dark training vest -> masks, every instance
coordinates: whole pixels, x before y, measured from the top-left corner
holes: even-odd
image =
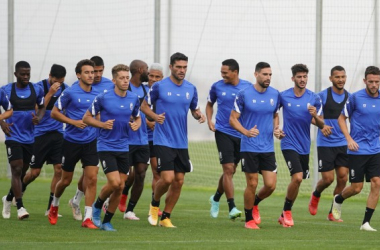
[[[54,106],[55,103],[59,97],[59,96],[56,97],[52,96],[46,108],[46,110],[52,110]],[[46,96],[49,91],[48,87],[48,83],[46,79],[45,79],[41,82],[43,82],[44,90],[44,96]],[[61,87],[62,91],[61,89],[61,95],[62,93],[65,89],[65,87],[64,83],[62,83]]]
[[[143,89],[144,94],[142,98],[139,98],[140,105],[140,107],[142,103],[147,94],[147,92],[144,85],[142,83],[141,85]],[[131,87],[131,82],[128,87],[128,90],[132,92]]]
[[[33,84],[29,82],[30,94],[30,96],[26,98],[21,98],[17,96],[16,91],[16,83],[15,81],[12,85],[10,100],[11,103],[14,111],[26,111],[35,110],[35,107],[37,99],[36,93]]]
[[[327,90],[327,96],[325,105],[323,107],[323,115],[324,119],[338,119],[345,104],[348,98],[348,94],[346,90],[344,90],[345,96],[344,100],[340,103],[335,102],[333,98],[332,92],[332,88],[330,86]]]

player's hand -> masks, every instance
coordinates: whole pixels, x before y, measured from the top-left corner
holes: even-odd
[[[311,105],[309,103],[307,107],[309,112],[312,117],[317,117],[317,112],[316,107],[315,107]]]
[[[155,126],[155,122],[154,121],[150,121],[148,120],[146,121],[149,128],[153,131],[154,131]]]
[[[211,131],[215,132],[215,125],[212,121],[208,121],[208,126]]]
[[[86,125],[82,120],[75,120],[73,125],[78,128],[83,129],[87,127],[87,123]]]
[[[274,136],[278,139],[280,140],[285,137],[285,132],[284,134],[283,130],[280,129],[279,126],[276,126],[274,130]]]
[[[328,125],[324,125],[323,129],[321,129],[322,134],[326,137],[330,136],[332,133],[332,129],[334,128]]]
[[[49,93],[53,95],[54,94],[60,89],[61,85],[61,83],[57,82],[56,82],[52,84],[49,90]]]
[[[259,130],[257,129],[257,125],[254,126],[254,127],[247,131],[246,136],[249,137],[257,137],[255,136],[259,135]]]
[[[9,127],[13,126],[13,123],[9,123],[11,124],[4,122],[2,122],[1,125],[1,129],[3,130],[4,134],[5,134],[10,137],[12,132],[11,128]]]
[[[165,112],[161,114],[156,114],[155,119],[155,121],[159,123],[159,124],[163,124],[165,119]]]
[[[206,121],[206,117],[201,113],[200,114],[200,118],[199,116],[198,122],[201,124],[205,122]]]
[[[113,128],[113,124],[115,120],[115,119],[111,120],[107,120],[107,121],[103,123],[103,129],[111,130]]]
[[[359,147],[359,145],[351,138],[347,140],[347,145],[349,150],[352,151],[358,151]]]
[[[41,119],[32,112],[31,115],[32,113],[32,123],[35,125],[39,124],[40,120]]]
[[[138,130],[140,126],[135,122],[129,122],[129,124],[131,128],[133,131],[137,131]]]

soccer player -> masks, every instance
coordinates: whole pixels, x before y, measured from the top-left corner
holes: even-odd
[[[114,88],[114,84],[109,78],[103,77],[104,69],[105,68],[103,59],[99,56],[93,56],[90,60],[95,63],[94,70],[94,79],[91,90],[95,96],[101,93],[105,92]],[[82,220],[82,215],[80,207],[80,202],[84,195],[85,191],[85,185],[83,185],[83,181],[84,175],[82,174],[78,182],[77,189],[76,193],[75,193],[74,197],[69,200],[69,205],[72,209],[73,217],[76,220]],[[72,84],[74,85],[80,83],[77,81]]]
[[[169,66],[171,73],[170,77],[165,78],[161,81],[155,83],[145,100],[143,101],[141,109],[146,115],[154,119],[156,122],[153,142],[158,164],[158,170],[160,173],[160,179],[156,184],[150,207],[148,220],[151,225],[156,226],[158,223],[158,211],[161,197],[167,192],[164,209],[161,217],[160,226],[167,227],[174,227],[170,219],[171,212],[179,198],[184,179],[185,173],[193,170],[188,151],[187,124],[187,116],[189,108],[193,117],[201,123],[205,122],[205,118],[198,106],[198,97],[196,87],[188,81],[184,79],[187,71],[188,57],[181,53],[177,52],[171,56]],[[156,112],[153,112],[150,108],[151,103],[156,106]]]
[[[34,137],[34,126],[40,122],[44,115],[45,111],[43,90],[37,85],[33,85],[30,81],[30,76],[31,68],[29,63],[25,61],[19,61],[15,66],[15,76],[17,81],[6,85],[2,87],[10,102],[13,108],[13,115],[5,121],[0,120],[0,125],[6,136],[5,142],[7,151],[8,159],[11,169],[12,175],[11,184],[11,188],[7,196],[2,197],[3,205],[3,210],[2,214],[4,219],[9,219],[11,215],[11,205],[13,197],[15,197],[17,208],[18,217],[20,220],[30,217],[23,204],[22,197],[22,180],[29,167],[33,149]],[[5,110],[10,109],[10,105],[5,105],[4,100],[4,96],[1,97],[2,103]],[[35,109],[37,104],[38,110]]]
[[[322,192],[332,184],[334,180],[334,171],[335,169],[337,183],[334,192],[334,196],[342,192],[342,191],[346,185],[348,173],[348,166],[347,143],[343,134],[338,125],[338,118],[345,104],[349,94],[344,88],[346,80],[346,73],[344,68],[340,66],[336,66],[331,69],[330,81],[332,82],[332,86],[319,93],[323,106],[323,113],[322,117],[325,123],[323,129],[318,130],[317,139],[317,143],[319,172],[321,172],[322,178],[318,182],[309,202],[309,211],[311,215],[315,215],[317,212],[319,200]],[[334,219],[330,209],[327,219],[331,221],[341,222],[343,220],[336,220]]]
[[[229,119],[236,95],[239,91],[253,85],[249,82],[239,78],[239,65],[235,59],[227,59],[222,62],[221,73],[223,79],[213,84],[210,90],[206,107],[206,114],[208,126],[211,131],[215,133],[215,138],[219,154],[219,160],[223,170],[223,173],[219,179],[218,187],[214,195],[210,197],[209,201],[211,205],[210,214],[212,218],[217,218],[219,211],[219,201],[224,192],[226,193],[227,202],[229,209],[229,218],[234,219],[241,216],[241,212],[236,207],[234,200],[234,193],[233,176],[236,171],[237,165],[240,160],[240,133],[231,127],[229,123]],[[213,112],[213,107],[216,101],[217,103],[217,112],[215,125],[212,120]]]
[[[92,204],[95,199],[98,168],[98,160],[96,148],[96,140],[97,134],[95,128],[87,126],[82,120],[83,116],[93,101],[97,93],[92,91],[92,85],[94,78],[94,62],[90,60],[86,59],[78,62],[75,69],[76,74],[79,80],[79,83],[64,91],[58,99],[53,108],[51,113],[51,117],[63,123],[67,123],[64,135],[62,165],[62,175],[56,186],[52,203],[48,217],[51,224],[56,225],[58,218],[58,209],[60,198],[67,186],[69,186],[72,180],[76,163],[81,160],[84,170],[85,202],[85,214],[82,227],[94,229],[97,228],[91,220],[92,214]]]
[[[244,193],[244,206],[246,221],[245,228],[252,229],[260,229],[257,225],[261,223],[261,219],[258,208],[259,202],[271,195],[275,189],[277,178],[277,167],[274,150],[273,132],[274,127],[278,125],[278,116],[277,112],[279,103],[279,92],[275,89],[269,86],[271,80],[272,72],[269,64],[265,62],[259,62],[255,68],[255,73],[256,83],[249,87],[240,91],[236,97],[235,104],[230,116],[230,122],[231,126],[242,134],[241,145],[242,169],[245,173],[247,186]],[[264,186],[260,189],[259,194],[255,196],[258,180],[258,173],[262,174],[264,182]],[[256,213],[252,213],[255,206]]]
[[[368,66],[365,71],[365,77],[363,80],[366,87],[352,94],[347,101],[343,112],[338,119],[338,123],[347,141],[348,151],[348,157],[349,177],[351,185],[346,187],[342,192],[334,197],[333,204],[332,213],[335,219],[339,220],[341,216],[341,207],[344,200],[361,192],[363,185],[364,175],[366,181],[371,183],[370,192],[368,196],[364,218],[360,230],[369,231],[378,231],[370,226],[370,221],[379,199],[380,179],[380,143],[379,139],[380,133],[379,129],[380,123],[380,98],[379,94],[380,76],[380,68],[373,66]],[[350,121],[350,133],[348,130],[346,123],[348,117]]]
[[[281,149],[289,170],[291,176],[291,180],[288,186],[287,193],[285,199],[283,211],[277,221],[285,227],[290,227],[294,225],[291,209],[296,199],[302,180],[309,178],[309,170],[310,136],[310,123],[315,124],[318,128],[322,129],[324,125],[323,121],[319,116],[322,110],[320,97],[316,94],[306,88],[308,77],[308,69],[306,65],[302,64],[296,64],[291,68],[292,72],[292,80],[294,83],[294,87],[280,93],[280,106],[283,110],[283,116],[284,126],[282,131],[276,126],[274,133],[277,138],[281,139]]]
[[[139,116],[139,97],[134,93],[128,91],[129,79],[129,69],[127,65],[118,64],[112,68],[113,81],[115,85],[115,89],[98,95],[95,99],[92,105],[86,112],[83,118],[84,123],[94,127],[100,128],[99,135],[97,142],[97,149],[100,162],[107,179],[107,183],[102,189],[96,201],[93,205],[93,221],[96,226],[107,231],[116,231],[110,222],[116,210],[127,175],[129,167],[128,152],[129,131],[128,127],[135,131],[141,126],[141,120]],[[104,201],[110,196],[109,204],[105,214],[103,222],[101,222],[101,212]],[[100,114],[100,121],[93,117]],[[134,122],[130,121],[130,116],[134,117]]]

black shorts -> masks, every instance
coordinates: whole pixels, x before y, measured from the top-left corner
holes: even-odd
[[[240,160],[240,145],[241,139],[216,130],[215,133],[215,138],[219,154],[219,158],[220,164],[231,163],[238,164]]]
[[[321,172],[326,172],[334,170],[337,167],[348,167],[348,163],[347,146],[340,146],[338,147],[317,147],[318,155],[318,171]]]
[[[165,171],[172,171],[185,173],[186,172],[191,172],[193,171],[193,167],[189,157],[188,150],[189,149],[177,149],[159,145],[155,145],[154,148],[156,153],[157,159],[157,170],[158,172]]]
[[[296,152],[297,151],[291,150],[282,150],[282,152],[289,170],[291,176],[296,173],[302,172],[303,174],[303,179],[307,179],[310,177],[309,168],[309,154],[305,155],[301,155]]]
[[[127,151],[123,152],[113,151],[99,151],[98,154],[99,160],[105,174],[116,171],[119,171],[120,173],[127,174],[129,171],[129,154]]]
[[[88,143],[83,144],[73,143],[64,139],[63,146],[62,169],[67,172],[73,172],[75,168],[76,163],[80,160],[84,169],[87,166],[97,166],[99,162],[97,152],[97,144],[96,139]]]
[[[150,157],[149,152],[149,145],[129,145],[129,162],[130,166],[136,165],[138,163],[142,163],[149,164]]]
[[[154,151],[154,148],[153,141],[149,141],[149,146],[150,158],[152,158],[156,157],[156,155]]]
[[[62,155],[63,135],[59,131],[54,131],[35,137],[35,141],[33,149],[33,155],[30,164],[30,168],[42,168],[45,161],[49,164],[60,164],[62,161]]]
[[[33,149],[33,144],[23,144],[19,142],[11,140],[7,140],[5,141],[7,153],[9,164],[11,161],[18,160],[23,160],[23,163],[29,165],[31,160]]]
[[[266,153],[243,152],[242,152],[241,151],[241,156],[242,158],[241,163],[242,167],[242,171],[248,173],[261,173],[261,171],[266,171],[277,172],[277,165],[274,152]]]
[[[349,179],[351,183],[359,183],[363,182],[364,178],[364,174],[367,182],[370,182],[371,178],[376,177],[380,177],[380,153],[377,154],[371,155],[353,155],[349,154],[348,156],[349,160],[348,167],[349,165]]]

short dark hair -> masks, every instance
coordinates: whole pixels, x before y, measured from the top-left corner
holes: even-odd
[[[122,71],[126,71],[129,72],[130,70],[130,68],[126,65],[122,64],[119,64],[115,65],[112,69],[112,75],[114,79],[115,79],[118,73],[118,72]]]
[[[338,65],[336,66],[331,69],[330,76],[332,76],[335,70],[336,71],[345,71],[345,70],[342,66]]]
[[[380,69],[378,67],[374,66],[370,66],[366,68],[365,73],[365,78],[367,78],[367,75],[371,74],[374,75],[380,75]]]
[[[102,58],[99,56],[94,56],[89,59],[95,63],[95,66],[104,66],[104,62]]]
[[[263,69],[265,68],[269,68],[271,67],[269,63],[264,62],[260,62],[258,63],[257,63],[255,68],[255,72],[259,72]]]
[[[53,64],[50,71],[50,75],[53,77],[60,78],[62,78],[66,76],[66,70],[64,66],[56,64]]]
[[[303,73],[307,73],[309,72],[308,67],[304,64],[296,64],[292,66],[291,69],[293,77],[298,73],[302,72]]]
[[[223,66],[228,66],[229,68],[229,70],[233,71],[237,70],[238,74],[239,72],[239,66],[238,62],[234,59],[226,59],[228,60],[224,60],[222,63]]]
[[[188,57],[185,55],[179,52],[177,52],[173,54],[170,58],[170,65],[174,65],[176,61],[181,61],[179,60],[188,61]]]
[[[84,60],[79,61],[76,66],[75,71],[78,74],[80,74],[82,69],[82,66],[88,65],[94,67],[95,67],[95,63],[91,60],[87,59],[82,59]]]
[[[31,68],[29,63],[25,61],[20,61],[16,63],[15,67],[15,71],[16,71],[21,68],[29,68],[29,69]]]

